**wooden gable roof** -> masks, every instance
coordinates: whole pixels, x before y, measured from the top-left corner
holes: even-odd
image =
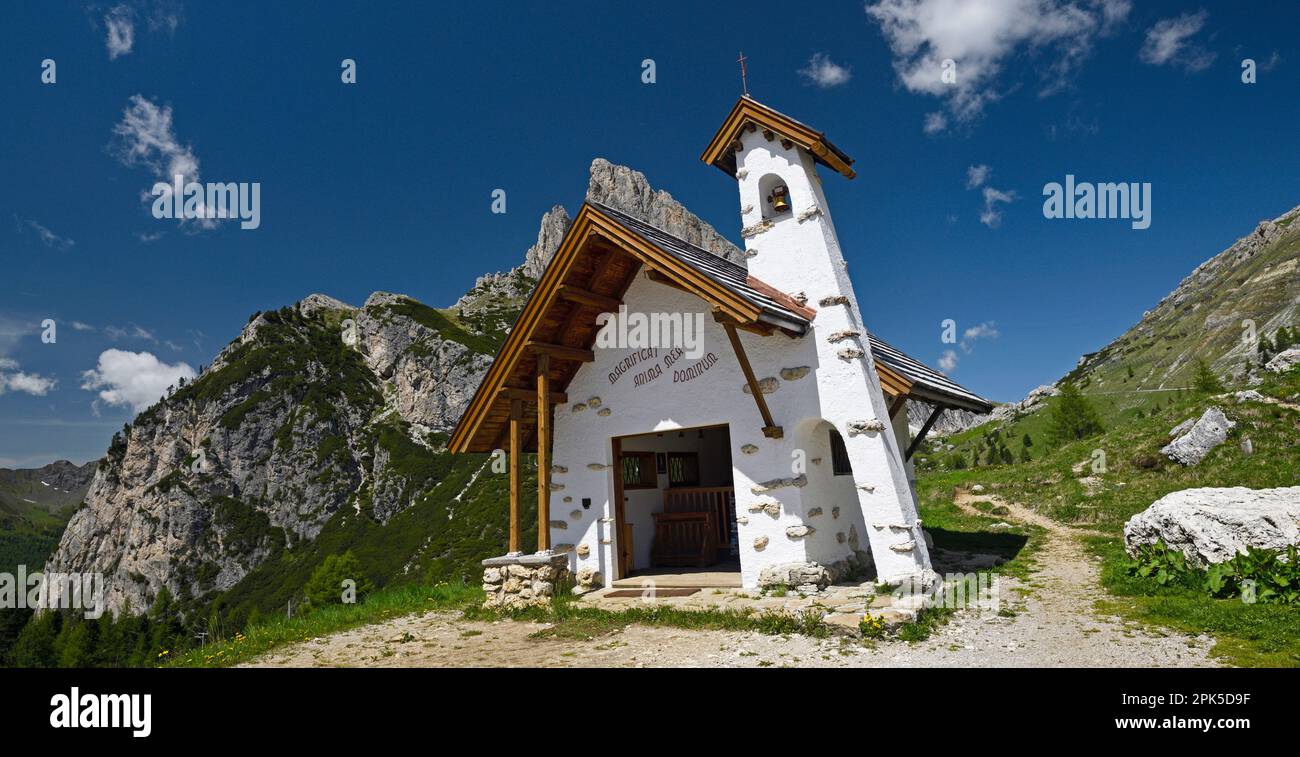
[[[600,313],[617,311],[624,295],[642,269],[658,281],[693,293],[707,301],[717,317],[753,331],[803,333],[815,312],[746,273],[745,269],[625,214],[602,205],[587,203],[580,210],[451,436],[448,447],[452,452],[486,452],[503,447],[509,425],[511,400],[537,405],[535,382],[539,354],[548,354],[552,404],[568,402],[565,390],[583,363],[595,359],[591,349],[599,329],[596,320]],[[526,413],[525,451],[536,450],[535,413]]]
[[[817,161],[851,179],[857,174],[850,166],[855,161],[830,142],[824,134],[751,98],[744,94],[735,105],[701,156],[701,160],[720,169],[733,177],[737,170],[735,154],[741,129],[762,129],[776,138],[788,140],[811,153]]]

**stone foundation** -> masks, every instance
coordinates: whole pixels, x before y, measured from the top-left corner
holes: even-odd
[[[568,555],[548,553],[509,555],[482,560],[484,568],[483,586],[486,596],[484,607],[499,609],[517,609],[533,606],[549,605],[558,587],[567,585],[571,582]]]
[[[827,566],[814,562],[798,562],[784,563],[763,568],[759,577],[759,589],[783,587],[807,594],[814,593],[840,581],[849,581],[864,578],[872,572],[873,564],[870,554],[860,550],[856,550],[848,556]]]

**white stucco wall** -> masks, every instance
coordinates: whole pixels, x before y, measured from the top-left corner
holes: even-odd
[[[776,424],[784,427],[784,439],[764,438],[763,423],[753,398],[742,391],[745,379],[722,327],[707,314],[707,305],[694,295],[638,277],[624,297],[629,312],[704,313],[704,359],[716,361],[697,377],[685,382],[674,374],[699,362],[683,358],[665,367],[670,351],[663,348],[611,382],[611,369],[635,350],[595,347],[595,363],[584,364],[566,390],[570,403],[556,407],[554,463],[568,472],[554,474],[550,517],[565,527],[552,529],[552,544],[588,545],[588,557],[573,556],[574,568],[596,568],[608,584],[615,565],[614,495],[611,437],[718,424],[729,426],[744,586],[755,587],[763,566],[792,562],[831,563],[850,555],[849,533],[856,532],[860,548],[871,552],[882,580],[902,580],[930,567],[918,522],[915,498],[865,338],[850,337],[832,343],[829,336],[846,331],[866,333],[811,156],[765,140],[760,132],[743,132],[738,177],[745,228],[762,220],[759,187],[763,175],[778,173],[790,189],[794,212],[777,217],[773,226],[745,238],[751,273],[788,294],[804,293],[817,312],[810,334],[800,337],[739,335],[758,379],[777,377],[779,388],[766,397]],[[843,436],[854,470],[853,477],[833,477],[826,424],[833,424]],[[757,494],[751,488],[760,483],[804,474],[807,483]],[[849,424],[879,420],[881,430],[852,434]],[[780,379],[782,369],[804,367],[812,370],[796,380]],[[659,377],[638,384],[637,375],[654,365],[663,368]],[[822,459],[805,471],[792,469],[799,449],[806,460]],[[748,507],[773,501],[781,505],[775,517]],[[634,539],[638,560],[650,545],[639,529]],[[809,536],[790,536],[786,530],[806,525],[815,529]],[[573,409],[596,396],[605,415],[594,409]],[[823,298],[843,296],[847,304],[820,305]],[[583,496],[594,500],[589,511],[580,507]],[[848,348],[865,354],[840,354]]]

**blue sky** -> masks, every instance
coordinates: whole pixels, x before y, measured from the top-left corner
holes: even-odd
[[[858,162],[855,181],[825,172],[828,198],[870,328],[934,366],[952,349],[951,376],[986,396],[1006,402],[1065,374],[1080,356],[1117,337],[1196,266],[1266,219],[1300,203],[1298,7],[1288,2],[1236,10],[1227,4],[1128,3],[1123,0],[896,0],[795,5],[780,2],[700,3],[192,3],[125,1],[6,4],[0,32],[0,206],[0,467],[94,459],[157,380],[208,363],[256,310],[280,307],[317,290],[359,305],[374,290],[400,291],[434,305],[450,305],[482,272],[513,268],[534,239],[540,214],[557,202],[576,211],[585,190],[588,164],[597,156],[635,167],[735,241],[740,240],[735,184],[697,158],[740,92],[736,52],[745,50],[753,96],[823,131]],[[162,163],[197,161],[202,181],[261,182],[261,227],[244,231],[228,221],[210,229],[152,218],[146,197]],[[1153,209],[1151,228],[1141,232],[1118,220],[1048,220],[1042,214],[1042,186],[1068,174],[1090,181],[1151,182]],[[942,320],[952,318],[962,332],[984,326],[964,349],[940,342]],[[935,82],[944,57],[956,61],[957,84]],[[42,343],[39,324],[48,317],[58,324],[57,343]],[[357,84],[340,82],[340,61],[357,61]],[[507,214],[490,213],[491,192],[507,191]],[[1259,64],[1256,84],[1240,81],[1244,57]],[[46,58],[56,61],[56,84],[40,82]],[[656,82],[643,84],[641,61],[655,60]]]

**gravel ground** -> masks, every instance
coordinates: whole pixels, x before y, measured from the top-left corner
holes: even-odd
[[[632,626],[588,641],[532,637],[546,625],[512,621],[470,622],[448,613],[431,613],[397,619],[290,646],[254,661],[253,666],[516,667],[1019,667],[1187,667],[1216,665],[1208,654],[1214,640],[1148,629],[1098,614],[1094,602],[1107,596],[1098,584],[1098,565],[1078,540],[1079,533],[1019,506],[988,496],[961,494],[956,502],[965,509],[980,499],[1008,507],[1008,518],[1041,525],[1047,532],[1046,543],[1035,557],[1038,569],[1027,582],[1002,577],[998,590],[1004,615],[992,610],[961,610],[924,642],[911,643],[895,640],[868,643],[840,637],[821,639],[798,636],[769,636],[750,632],[692,631],[662,627]]]

